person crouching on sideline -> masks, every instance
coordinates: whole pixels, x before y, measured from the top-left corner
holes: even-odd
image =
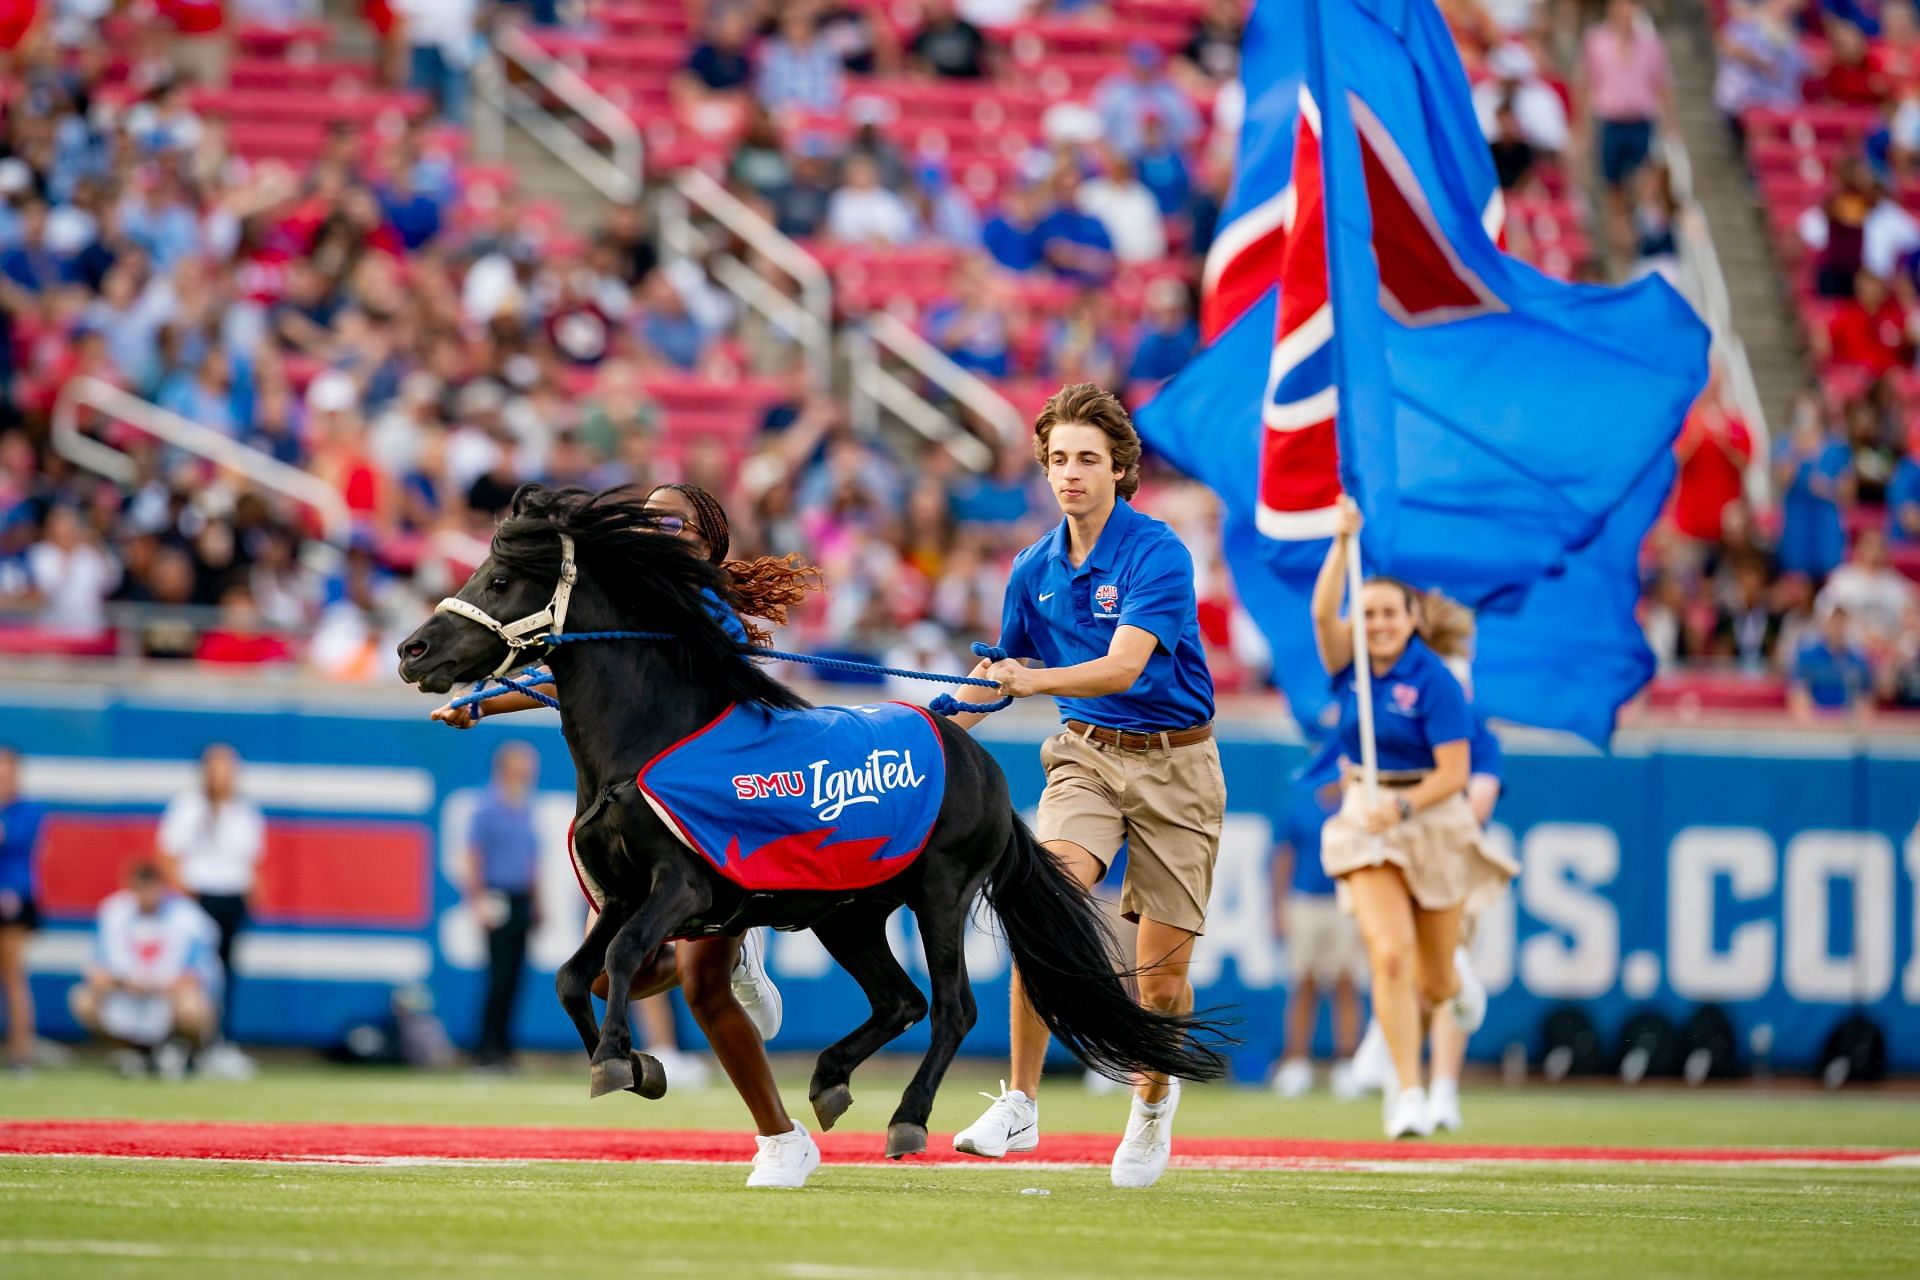
[[[150,1069],[168,1078],[181,1077],[218,1028],[215,1013],[221,976],[217,954],[217,925],[191,898],[172,891],[159,864],[144,860],[129,868],[125,888],[107,897],[98,909],[95,954],[83,981],[70,989],[69,1006],[74,1016],[88,1031],[136,1050],[120,1060],[121,1069],[129,1073]]]
[[[1035,835],[1071,875],[1088,887],[1102,879],[1124,840],[1130,853],[1120,903],[1123,916],[1138,923],[1135,955],[1139,1001],[1155,1010],[1183,1014],[1193,1007],[1188,971],[1195,939],[1203,930],[1224,817],[1225,784],[1212,727],[1213,682],[1201,647],[1191,555],[1168,525],[1135,511],[1126,500],[1138,490],[1140,439],[1119,399],[1089,382],[1064,387],[1049,399],[1034,423],[1034,450],[1064,517],[1056,528],[1017,556],[1008,580],[999,645],[1011,658],[978,665],[972,674],[995,681],[1001,695],[1055,697],[1065,726],[1040,751],[1046,778]],[[1011,1082],[977,1122],[954,1137],[956,1151],[991,1158],[1039,1146],[1037,1091],[1049,1036],[1027,1002],[1016,970],[1012,978]],[[1115,1187],[1151,1187],[1167,1166],[1180,1081],[1151,1075],[1137,1083],[1127,1128],[1110,1167]],[[971,687],[964,696],[973,701],[994,701],[995,691]],[[954,717],[966,728],[982,718],[977,712]]]
[[[1448,1004],[1462,1032],[1470,1036],[1485,1016],[1486,990],[1454,965],[1467,900],[1503,886],[1518,870],[1490,849],[1466,799],[1473,720],[1460,685],[1420,633],[1422,617],[1418,593],[1395,579],[1369,580],[1352,606],[1361,610],[1366,652],[1355,655],[1352,627],[1341,611],[1348,566],[1363,521],[1356,503],[1341,497],[1335,537],[1315,583],[1311,611],[1319,654],[1334,683],[1341,714],[1336,736],[1345,764],[1344,802],[1323,829],[1322,858],[1358,921],[1371,969],[1373,1006],[1392,1058],[1398,1086],[1386,1109],[1386,1134],[1392,1138],[1432,1133],[1432,1117],[1420,1073],[1422,1043],[1434,1008]],[[1370,802],[1357,763],[1362,757],[1355,660],[1368,661],[1379,776],[1378,798]]]

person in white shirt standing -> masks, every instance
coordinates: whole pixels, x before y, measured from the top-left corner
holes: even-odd
[[[32,598],[41,607],[36,622],[47,630],[75,636],[93,636],[104,632],[109,624],[104,603],[120,580],[120,569],[114,559],[98,545],[98,540],[73,508],[56,504],[47,514],[42,539],[29,550],[26,558]]]
[[[125,888],[107,897],[99,908],[94,957],[84,980],[71,989],[68,1002],[76,1019],[91,1032],[142,1051],[142,1058],[132,1059],[142,1071],[150,1067],[169,1077],[183,1074],[194,1051],[206,1045],[215,1031],[213,1012],[222,975],[214,955],[215,924],[191,900],[170,890],[161,865],[143,860],[130,867]]]
[[[199,781],[167,804],[157,834],[157,850],[171,882],[193,897],[217,928],[217,957],[226,979],[216,1034],[229,1027],[235,982],[232,958],[235,939],[245,926],[258,866],[264,850],[265,822],[258,808],[238,794],[240,758],[230,745],[214,743],[202,755]]]

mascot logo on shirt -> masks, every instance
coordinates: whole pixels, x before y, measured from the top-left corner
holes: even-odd
[[[1119,592],[1116,584],[1109,583],[1097,586],[1093,593],[1093,601],[1103,615],[1116,613],[1119,603]]]
[[[1395,710],[1404,715],[1411,715],[1414,711],[1419,695],[1417,686],[1405,683],[1395,683],[1390,690]]]

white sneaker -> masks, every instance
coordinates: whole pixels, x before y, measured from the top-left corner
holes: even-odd
[[[1432,1082],[1428,1097],[1429,1132],[1453,1132],[1461,1129],[1463,1121],[1459,1103],[1458,1085],[1456,1081],[1441,1079]]]
[[[757,1152],[753,1160],[753,1170],[745,1184],[750,1188],[773,1188],[796,1189],[804,1186],[809,1176],[820,1165],[821,1157],[817,1144],[805,1127],[796,1120],[792,1132],[774,1136],[756,1135]]]
[[[1176,1077],[1169,1080],[1170,1092],[1159,1103],[1147,1104],[1135,1095],[1132,1102],[1127,1130],[1114,1155],[1111,1167],[1111,1183],[1117,1188],[1151,1188],[1165,1170],[1170,1158],[1173,1121],[1180,1097],[1181,1081]]]
[[[221,1041],[210,1047],[202,1054],[199,1073],[206,1078],[240,1082],[253,1079],[257,1073],[256,1065],[251,1058],[230,1042]]]
[[[657,1051],[647,1051],[661,1063],[669,1089],[698,1090],[706,1088],[712,1080],[712,1069],[705,1060],[698,1056],[675,1049]]]
[[[992,1104],[978,1121],[954,1136],[954,1149],[959,1152],[994,1159],[1000,1158],[1009,1152],[1033,1151],[1038,1145],[1037,1101],[1020,1091],[1007,1089],[1003,1079],[1001,1094],[981,1094],[992,1100]]]
[[[1411,1136],[1424,1138],[1432,1134],[1432,1121],[1426,1091],[1418,1086],[1400,1091],[1385,1125],[1386,1136],[1391,1139]]]
[[[1313,1075],[1311,1063],[1303,1058],[1287,1058],[1282,1062],[1273,1079],[1272,1086],[1274,1092],[1283,1099],[1296,1099],[1307,1093],[1313,1085]]]
[[[1462,946],[1455,949],[1454,962],[1459,982],[1459,990],[1449,1003],[1449,1008],[1462,1032],[1470,1036],[1482,1026],[1487,1011],[1488,995],[1484,985],[1473,971],[1466,949]]]
[[[1362,1096],[1367,1091],[1356,1077],[1355,1065],[1353,1059],[1343,1059],[1335,1062],[1330,1072],[1329,1079],[1330,1092],[1338,1099],[1344,1101],[1352,1101]]]
[[[742,935],[740,951],[731,976],[732,994],[759,1031],[763,1042],[770,1042],[782,1026],[783,1006],[781,995],[765,970],[765,928],[751,928]]]
[[[190,1063],[189,1049],[177,1039],[170,1039],[154,1050],[154,1072],[160,1079],[171,1082],[185,1080]]]
[[[1396,1074],[1382,1028],[1377,1019],[1370,1019],[1364,1034],[1351,1060],[1352,1076],[1355,1087],[1362,1091],[1383,1091],[1391,1094],[1398,1087]]]
[[[1083,1087],[1090,1095],[1098,1097],[1110,1096],[1127,1091],[1132,1087],[1129,1083],[1113,1079],[1089,1068],[1083,1075]]]

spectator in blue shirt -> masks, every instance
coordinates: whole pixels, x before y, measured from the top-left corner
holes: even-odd
[[[1888,485],[1886,497],[1889,539],[1896,544],[1920,545],[1920,431],[1914,431],[1910,437],[1908,451],[1900,460]]]
[[[1163,215],[1170,217],[1186,213],[1191,196],[1191,177],[1183,151],[1167,142],[1165,127],[1157,113],[1144,118],[1142,146],[1136,158],[1139,181],[1153,194]]]
[[[999,265],[1017,272],[1026,272],[1038,267],[1043,260],[1040,232],[1040,214],[1035,192],[1026,183],[1014,182],[1003,191],[999,206],[982,231],[982,245]]]
[[[1035,489],[1030,458],[1014,448],[1003,446],[996,450],[994,468],[986,474],[961,476],[948,485],[949,510],[956,523],[963,526],[994,526],[1010,528],[1023,524],[1036,510]]]
[[[46,243],[47,208],[43,201],[30,198],[20,209],[20,224],[17,242],[0,252],[0,275],[25,292],[37,294],[77,280],[72,260],[54,252]]]
[[[1778,554],[1781,572],[1804,574],[1818,582],[1842,561],[1846,544],[1841,508],[1851,505],[1853,484],[1851,449],[1815,414],[1801,420],[1789,438],[1780,442],[1775,455],[1776,490],[1781,494],[1782,525]]]
[[[843,62],[836,50],[818,34],[814,12],[804,5],[789,5],[781,16],[778,34],[766,41],[761,50],[757,81],[758,98],[769,111],[792,109],[831,112],[839,109],[844,93]]]
[[[698,366],[705,352],[708,335],[688,308],[684,299],[663,272],[655,270],[638,290],[641,306],[638,322],[640,333],[647,345],[670,363],[684,370],[692,370]]]
[[[1010,371],[1009,335],[1005,310],[977,260],[965,260],[953,276],[953,295],[929,308],[924,324],[926,336],[960,367],[989,378],[1006,378]]]
[[[1146,147],[1146,119],[1154,116],[1161,122],[1167,144],[1181,151],[1192,147],[1201,135],[1200,115],[1188,96],[1166,73],[1164,56],[1159,48],[1145,41],[1134,41],[1127,48],[1128,68],[1103,79],[1094,92],[1093,107],[1103,123],[1105,141],[1129,157],[1138,156]]]
[[[1199,345],[1199,331],[1193,316],[1186,287],[1178,280],[1162,277],[1147,288],[1141,333],[1128,370],[1129,381],[1159,382],[1171,377],[1185,365]]]
[[[19,795],[19,753],[0,745],[0,988],[4,988],[7,1032],[5,1048],[6,1066],[17,1071],[30,1066],[34,1041],[35,1017],[26,962],[26,944],[39,923],[35,894],[35,867],[44,812],[39,805]]]
[[[430,195],[416,186],[412,170],[402,166],[394,175],[391,182],[377,190],[377,197],[383,216],[394,227],[408,251],[420,249],[439,233],[442,223],[442,211],[438,202]]]
[[[729,93],[747,87],[752,78],[752,65],[745,49],[752,33],[748,9],[743,6],[730,6],[720,10],[711,21],[706,40],[695,49],[686,66],[678,88],[685,92]]]
[[[1112,241],[1103,223],[1077,206],[1078,175],[1069,167],[1063,165],[1054,175],[1052,186],[1054,206],[1039,223],[1037,234],[1043,260],[1059,277],[1084,285],[1104,284],[1114,274],[1115,262]]]
[[[463,891],[468,908],[485,929],[488,942],[489,970],[475,1060],[482,1067],[501,1068],[508,1066],[513,1048],[513,1014],[531,930],[536,920],[539,847],[532,806],[538,763],[534,749],[522,741],[501,746],[494,757],[492,786],[471,820],[468,835],[468,870]]]
[[[1795,655],[1790,673],[1789,710],[1799,718],[1810,718],[1818,712],[1864,710],[1870,703],[1873,676],[1866,657],[1849,639],[1850,616],[1845,608],[1835,607],[1824,617],[1818,633],[1804,638]]]

